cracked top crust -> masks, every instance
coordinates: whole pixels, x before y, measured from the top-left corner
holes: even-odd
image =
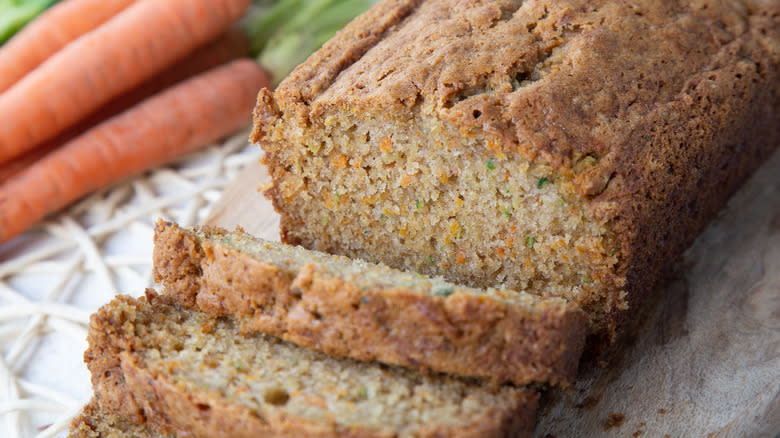
[[[359,17],[284,81],[266,107],[257,109],[313,120],[335,107],[386,111],[417,105],[466,129],[482,128],[490,140],[509,150],[563,169],[585,156],[601,158],[626,144],[633,130],[649,113],[677,97],[699,75],[718,69],[726,58],[727,46],[737,44],[742,57],[754,51],[769,52],[776,64],[779,54],[777,35],[777,8],[771,1],[642,1],[634,2],[567,0],[552,1],[388,0]],[[606,185],[598,183],[609,170],[593,170],[581,183],[582,195],[597,195]],[[606,159],[600,167],[616,167],[615,159]]]

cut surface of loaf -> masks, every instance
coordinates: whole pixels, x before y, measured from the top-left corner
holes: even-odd
[[[138,299],[120,296],[99,310],[91,319],[85,360],[92,374],[93,388],[101,408],[141,424],[150,424],[169,432],[178,431],[200,437],[308,436],[325,437],[460,437],[527,436],[533,428],[537,397],[532,391],[508,386],[487,386],[474,381],[439,375],[422,375],[412,370],[347,359],[338,359],[264,335],[242,335],[238,323],[227,317],[213,318],[206,314],[182,308],[171,299],[148,290],[146,296]]]
[[[96,399],[92,399],[72,422],[69,434],[69,438],[176,438],[176,434],[172,433],[164,433],[154,429],[147,425],[138,424],[112,413],[107,412],[100,409]]]
[[[266,193],[281,214],[282,240],[309,248],[382,262],[478,287],[497,286],[564,298],[579,305],[591,315],[594,339],[610,340],[626,312],[667,273],[687,246],[739,185],[780,143],[780,37],[777,1],[543,1],[385,0],[350,24],[290,75],[274,92],[260,91],[252,139],[263,148],[273,183]]]
[[[588,321],[583,311],[561,299],[539,297],[512,291],[461,287],[438,278],[409,273],[370,263],[255,238],[243,232],[231,232],[209,227],[185,229],[171,222],[158,221],[155,228],[154,247],[154,276],[163,286],[164,293],[173,297],[182,305],[217,315],[236,315],[244,332],[262,332],[333,355],[468,376],[487,377],[499,382],[509,381],[519,385],[536,382],[564,386],[573,381],[584,345]]]

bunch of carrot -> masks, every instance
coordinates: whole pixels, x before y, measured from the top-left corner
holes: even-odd
[[[250,57],[248,36],[231,28],[246,13],[251,0],[64,0],[39,16],[0,48],[0,149],[0,242],[6,241],[50,213],[99,188],[172,159],[235,132],[248,123],[258,90],[271,83],[266,72]]]

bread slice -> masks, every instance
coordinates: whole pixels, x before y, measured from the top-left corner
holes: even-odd
[[[536,382],[565,386],[574,379],[587,332],[587,318],[581,310],[561,299],[548,299],[513,291],[461,287],[438,278],[403,272],[383,266],[259,239],[242,232],[228,232],[214,228],[184,229],[171,222],[158,221],[155,228],[154,276],[164,287],[163,291],[183,305],[217,315],[239,315],[243,332],[262,332],[333,355],[469,376],[488,377],[499,382],[509,381],[519,385]]]
[[[69,438],[176,438],[176,435],[172,433],[164,433],[154,429],[147,425],[138,424],[128,420],[115,414],[106,412],[100,409],[96,399],[93,398],[84,408],[82,411],[72,422],[69,434]]]
[[[264,335],[242,335],[238,322],[228,317],[213,318],[206,314],[180,307],[169,297],[148,290],[146,296],[138,299],[120,296],[99,310],[91,319],[85,360],[92,375],[93,388],[101,408],[141,424],[151,424],[165,431],[204,437],[304,436],[329,437],[472,437],[527,436],[533,428],[537,396],[533,391],[509,386],[488,386],[475,381],[440,375],[424,375],[408,369],[346,359],[338,359]]]
[[[562,297],[583,307],[591,316],[594,337],[610,340],[625,313],[669,271],[689,244],[753,170],[780,144],[780,30],[776,0],[736,2],[577,0],[529,1],[385,0],[354,21],[291,74],[272,92],[266,89],[259,94],[252,139],[263,148],[273,183],[266,193],[281,215],[282,241],[433,275],[477,287],[501,287]]]

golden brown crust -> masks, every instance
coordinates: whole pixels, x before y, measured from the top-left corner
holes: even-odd
[[[558,174],[573,176],[578,195],[585,199],[589,216],[609,226],[619,243],[619,263],[610,279],[615,289],[594,298],[588,307],[600,308],[594,332],[601,338],[612,339],[615,327],[676,262],[684,250],[745,179],[780,143],[780,20],[776,1],[640,1],[636,2],[568,0],[541,2],[433,0],[412,3],[415,9],[364,53],[338,65],[341,73],[316,82],[319,93],[301,94],[298,90],[310,88],[312,75],[293,74],[272,94],[264,92],[258,102],[254,141],[263,144],[266,127],[281,121],[302,126],[320,126],[327,114],[347,111],[385,115],[389,119],[406,116],[412,106],[464,130],[483,130],[487,144],[514,156],[553,167]],[[317,54],[318,63],[305,63],[300,71],[336,67],[328,61],[337,47],[341,50],[350,40],[339,36]],[[290,230],[306,226],[288,218],[276,187],[268,193],[282,217],[282,238],[291,241]],[[373,27],[369,20],[358,21],[349,26],[345,36]],[[596,164],[577,174],[577,163],[587,158]],[[270,169],[275,182],[284,169]]]
[[[634,308],[657,283],[656,279],[664,278],[680,258],[683,252],[749,176],[780,144],[780,29],[777,10],[773,17],[758,15],[747,17],[745,34],[721,46],[706,70],[689,77],[675,98],[649,112],[612,154],[615,158],[610,168],[611,176],[604,190],[593,197],[591,208],[597,218],[610,221],[621,248],[626,248],[623,260],[616,272],[627,280],[629,305]],[[774,41],[774,52],[769,55],[761,43],[764,39]],[[620,323],[629,313],[615,313],[614,324]],[[760,36],[767,31],[768,37]]]
[[[295,111],[301,111],[300,115],[305,117],[305,107],[317,96],[325,91],[342,71],[348,67],[378,43],[416,9],[423,0],[384,0],[357,18],[338,33],[336,37],[325,43],[322,50],[315,52],[308,60],[289,75],[278,88],[287,90],[286,101],[299,103]],[[270,105],[257,105],[254,117],[261,119],[274,116],[277,110]],[[262,136],[262,125],[255,124],[251,137],[256,141]],[[271,93],[265,88],[259,92],[258,102],[272,103],[263,97]],[[301,86],[284,87],[282,84],[305,84]]]
[[[164,292],[186,306],[217,315],[239,315],[242,319],[242,331],[266,333],[332,355],[405,366],[425,371],[431,370],[468,376],[487,377],[500,382],[510,381],[517,384],[536,382],[567,386],[574,379],[587,328],[587,318],[580,310],[559,300],[539,299],[530,310],[527,306],[499,301],[488,296],[455,293],[446,298],[424,294],[401,286],[367,289],[346,279],[323,274],[323,267],[311,262],[291,276],[270,261],[260,259],[221,242],[221,237],[235,234],[216,229],[200,229],[205,238],[169,222],[158,221],[155,228],[154,278],[165,286]],[[188,281],[181,281],[182,272],[201,272],[200,276],[189,275]]]
[[[378,437],[387,438],[397,436],[393,432],[341,425],[325,418],[317,422],[294,416],[276,415],[262,416],[244,406],[228,403],[217,394],[199,391],[188,391],[164,374],[147,369],[138,357],[134,336],[128,334],[143,331],[135,324],[142,324],[136,314],[143,312],[155,312],[156,308],[177,306],[171,297],[157,295],[153,290],[147,290],[146,296],[138,299],[121,296],[99,310],[91,319],[88,339],[90,346],[84,357],[93,376],[94,390],[101,409],[130,419],[139,424],[146,424],[168,433],[176,433],[181,436],[216,437],[230,436],[238,437],[272,436],[277,437],[346,437],[361,438]],[[530,391],[516,391],[512,406],[494,407],[486,406],[482,415],[472,423],[457,428],[432,424],[413,436],[422,437],[522,437],[529,436],[534,426],[538,395]],[[117,385],[102,384],[108,370],[116,379]]]

